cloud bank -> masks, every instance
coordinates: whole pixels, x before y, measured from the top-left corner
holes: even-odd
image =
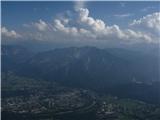
[[[140,20],[133,20],[133,22],[129,25],[133,26],[137,26],[143,28],[145,28],[147,30],[151,30],[156,32],[160,32],[160,12],[155,12],[157,13],[150,14],[146,16],[143,16],[145,17],[138,19]]]
[[[80,8],[80,9],[76,11],[76,15],[74,15],[78,18],[72,17],[74,18],[65,18],[65,21],[68,21],[63,23],[64,19],[58,19],[54,20],[54,27],[56,32],[61,32],[59,33],[71,35],[83,38],[88,37],[97,40],[113,40],[129,42],[137,42],[138,40],[140,41],[153,42],[157,42],[153,40],[152,40],[151,36],[147,34],[143,31],[134,30],[127,28],[129,29],[122,29],[117,25],[116,24],[111,26],[107,25],[103,20],[99,19],[95,19],[89,15],[89,10],[86,8]],[[75,22],[75,24],[73,27],[72,23]]]
[[[51,23],[47,22],[42,19],[39,20],[30,24],[25,24],[24,31],[23,29],[23,34],[20,35],[20,34],[13,30],[9,31],[6,27],[2,27],[1,34],[2,32],[2,36],[13,38],[20,38],[24,39],[37,40],[57,42],[75,42],[77,41],[85,44],[86,43],[91,42],[107,44],[113,43],[118,44],[124,44],[139,43],[143,42],[150,43],[158,43],[159,41],[160,23],[160,12],[158,12],[151,14],[145,16],[137,20],[133,20],[133,22],[128,25],[128,28],[123,29],[119,26],[117,24],[109,25],[107,23],[100,19],[93,18],[90,14],[89,10],[86,8],[84,8],[85,4],[84,2],[76,2],[75,5],[75,10],[73,11],[69,11],[59,17],[55,18]],[[127,17],[131,15],[127,14],[126,15],[116,16],[119,17]]]
[[[5,37],[14,38],[14,39],[19,38],[22,36],[14,30],[10,30],[10,32],[6,27],[2,27],[1,30],[1,35]]]

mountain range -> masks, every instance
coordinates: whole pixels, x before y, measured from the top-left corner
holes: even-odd
[[[57,82],[57,83],[72,87],[90,89],[96,91],[100,93],[107,93],[116,95],[120,97],[128,97],[139,98],[142,100],[147,100],[150,102],[155,102],[160,101],[160,91],[158,86],[160,85],[159,66],[159,59],[158,55],[140,52],[118,48],[114,48],[98,49],[100,48],[85,46],[87,47],[76,47],[62,48],[45,51],[43,51],[36,53],[29,50],[25,48],[18,46],[2,46],[2,72],[5,73],[12,71],[13,72],[20,76],[24,76],[47,80]]]

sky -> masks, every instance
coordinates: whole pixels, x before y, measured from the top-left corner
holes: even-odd
[[[141,43],[152,43],[156,44],[159,43],[160,21],[160,2],[125,2],[103,1],[99,2],[93,1],[83,1],[79,2],[71,1],[67,1],[33,2],[13,2],[2,2],[1,6],[2,10],[2,26],[1,30],[2,38],[2,43],[5,42],[5,43],[33,41],[43,42],[54,44],[59,43],[57,44],[80,45],[78,44],[86,45],[90,45],[94,44],[98,45],[115,45]]]

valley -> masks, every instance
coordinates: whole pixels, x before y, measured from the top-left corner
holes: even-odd
[[[46,120],[103,120],[112,120],[159,120],[160,116],[160,94],[159,85],[160,85],[157,68],[155,67],[156,73],[150,74],[145,81],[146,74],[138,73],[137,70],[142,67],[135,66],[135,59],[125,58],[124,55],[130,51],[121,52],[121,54],[104,50],[92,47],[72,48],[57,49],[40,53],[32,53],[23,48],[6,47],[2,49],[2,119],[9,120],[19,120],[23,119],[26,120],[31,119],[37,120],[41,119]],[[147,67],[157,64],[156,59],[154,59],[154,64],[147,59],[148,64]],[[28,56],[23,56],[23,51],[27,51]],[[152,80],[148,79],[152,77]],[[121,56],[123,52],[123,57]]]

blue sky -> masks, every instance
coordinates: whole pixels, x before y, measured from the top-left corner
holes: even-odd
[[[65,37],[67,31],[67,35],[66,39],[70,39],[71,35],[68,35],[68,31],[69,32],[73,33],[73,31],[77,32],[78,37],[76,35],[76,39],[80,36],[80,40],[81,38],[87,36],[81,36],[79,35],[83,33],[92,35],[91,39],[108,39],[112,39],[111,35],[117,34],[117,38],[113,39],[123,39],[123,36],[128,35],[124,39],[128,39],[130,38],[129,34],[131,34],[132,38],[133,38],[133,33],[136,37],[136,34],[139,35],[139,38],[134,38],[135,39],[146,39],[148,33],[156,39],[159,28],[159,22],[151,24],[150,23],[154,21],[159,21],[159,18],[158,18],[160,10],[160,2],[114,2],[115,1],[107,2],[108,1],[99,2],[91,1],[93,2],[86,1],[88,2],[80,2],[80,3],[68,1],[59,2],[53,1],[47,2],[41,1],[43,2],[15,2],[2,2],[2,24],[4,36],[8,36],[9,37],[13,35],[16,36],[15,33],[23,35],[26,37],[29,32],[34,32],[40,36],[46,35],[50,36],[52,30],[44,31],[43,27],[51,29],[53,28],[55,34],[55,30],[59,35],[55,38],[63,39],[59,37],[60,36]],[[105,26],[103,30],[104,34],[102,35],[98,34],[97,36],[93,36],[97,29],[96,27],[103,27],[103,23]],[[79,11],[75,11],[75,7],[77,5],[84,8]],[[81,21],[78,21],[77,16],[80,17],[79,14],[84,14]],[[62,18],[69,20],[69,22],[64,24]],[[63,26],[63,30],[56,26],[62,24],[61,27]],[[23,26],[34,27],[34,29],[29,29]],[[157,24],[156,30],[153,30],[155,24]],[[135,27],[131,28],[130,24]],[[83,27],[83,31],[79,30]],[[148,31],[144,31],[147,27]],[[11,31],[15,31],[10,35]],[[132,22],[136,19],[135,23]],[[153,18],[156,20],[150,20]],[[52,24],[56,22],[56,25]],[[35,35],[33,39],[36,39]],[[71,36],[75,39],[75,36]],[[38,31],[39,27],[41,30]],[[36,32],[36,27],[38,28]],[[102,30],[101,28],[97,30]],[[51,37],[46,39],[51,39]],[[85,22],[83,19],[84,16]],[[60,20],[57,22],[56,20]],[[143,19],[141,18],[146,17]],[[3,33],[2,36],[3,38]],[[54,37],[53,40],[54,42]]]
[[[49,21],[55,16],[59,13],[63,12],[71,8],[73,8],[73,3],[71,2],[2,2],[2,25],[4,24],[5,26],[9,25],[10,26],[14,26],[19,25],[30,22],[40,20],[38,19],[43,19]]]
[[[23,24],[27,23],[41,19],[43,19],[47,21],[50,21],[58,14],[68,10],[73,10],[74,2],[71,2],[67,1],[65,2],[2,2],[2,26],[7,26],[13,28],[17,26],[21,26],[21,24]],[[157,12],[159,8],[159,2],[106,2],[102,1],[104,2],[86,2],[86,7],[90,10],[91,16],[102,19],[102,20],[107,22],[108,24],[112,24],[116,23],[120,25],[125,25],[127,21],[128,22],[132,20],[134,18],[139,18],[147,14],[154,13],[152,12]],[[122,18],[114,16],[115,15],[121,15],[123,14],[131,14],[131,16],[129,17]],[[143,9],[146,9],[149,8],[149,10],[143,11]]]

